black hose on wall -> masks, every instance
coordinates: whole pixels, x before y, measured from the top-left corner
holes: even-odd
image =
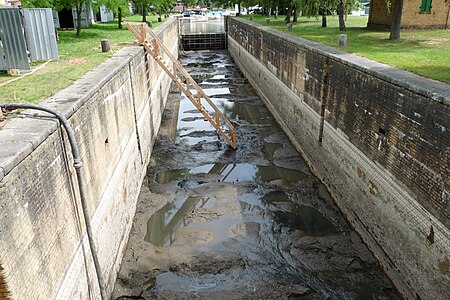
[[[102,299],[106,300],[107,298],[105,286],[100,267],[97,252],[93,238],[93,233],[91,225],[91,221],[89,216],[84,184],[82,178],[81,170],[82,164],[78,146],[75,137],[74,132],[67,119],[63,115],[56,111],[42,106],[31,104],[18,104],[13,103],[9,104],[0,104],[0,108],[8,110],[21,109],[32,109],[46,112],[55,116],[64,128],[67,134],[71,148],[74,161],[73,165],[76,171],[78,187],[82,209],[83,211],[84,221],[88,238],[89,246],[95,269],[97,279]],[[81,242],[83,244],[82,239]]]

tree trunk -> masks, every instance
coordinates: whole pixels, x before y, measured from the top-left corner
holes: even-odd
[[[82,3],[76,5],[77,22],[77,26],[76,37],[79,38],[81,37],[81,21],[82,7]]]
[[[293,6],[291,0],[288,5],[288,8],[286,18],[285,17],[286,25],[288,22],[289,24],[291,20],[289,19],[291,19],[292,11]]]
[[[118,7],[118,28],[121,29],[122,29],[122,8],[120,7]]]
[[[344,0],[339,0],[338,8],[339,22],[339,30],[341,31],[345,31],[346,29],[344,17],[344,13],[345,7]]]
[[[270,19],[272,10],[271,6],[268,10],[268,19],[269,17]]]
[[[297,5],[294,5],[293,19],[293,23],[297,23],[298,19],[298,12]]]
[[[327,11],[326,0],[323,0],[322,7],[322,27],[327,27]]]
[[[278,19],[279,11],[279,9],[278,4],[275,9],[275,19]]]
[[[391,28],[390,35],[390,40],[399,40],[400,38],[400,31],[402,12],[403,4],[403,0],[396,0],[394,4],[394,12],[392,18]]]
[[[236,15],[239,16],[241,16],[241,3],[239,0],[238,5],[238,11]]]
[[[147,17],[146,19],[147,15],[147,8],[145,4],[144,4],[142,8],[142,22],[146,22],[145,23],[147,22]]]

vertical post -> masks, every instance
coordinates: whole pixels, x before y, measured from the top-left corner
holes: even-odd
[[[101,46],[102,52],[109,52],[110,50],[110,45],[109,40],[105,39],[104,39],[102,40],[101,41]]]
[[[447,12],[447,16],[445,24],[444,29],[447,29],[448,28],[448,24],[450,15],[450,4]]]
[[[225,49],[229,48],[228,47],[228,25],[229,19],[228,19],[229,17],[228,16],[224,16],[224,23],[225,39]]]
[[[216,109],[215,115],[215,119],[216,125],[219,130],[220,127],[220,118],[219,113]]]
[[[346,47],[347,45],[347,35],[345,34],[339,34],[338,39],[338,46],[339,48]]]
[[[141,31],[140,43],[143,44],[145,42],[146,38],[146,32],[143,24],[140,25]]]
[[[322,81],[321,99],[320,116],[319,141],[318,139],[319,144],[322,144],[323,139],[323,135],[325,116],[326,107],[328,95],[328,79],[330,67],[330,60],[328,57],[325,61],[324,65]]]
[[[236,150],[237,146],[236,132],[234,129],[231,133],[232,139],[232,145],[231,145],[234,150],[235,148]]]
[[[157,43],[156,39],[153,39],[152,42],[154,50],[154,52],[158,55],[160,55],[158,43]]]

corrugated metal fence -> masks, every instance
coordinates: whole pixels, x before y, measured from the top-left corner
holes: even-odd
[[[43,60],[58,59],[58,51],[52,13],[52,9],[30,9],[4,8],[0,7],[0,70],[17,69],[30,69],[29,60]]]
[[[56,37],[53,19],[52,9],[48,8],[42,8],[38,9],[23,9],[23,23],[25,31],[25,35],[31,60],[43,60],[58,59],[58,50],[56,41]]]
[[[0,60],[0,69],[4,70],[11,69],[23,69],[27,70],[30,69],[24,35],[22,28],[22,21],[19,9],[13,8],[0,8],[0,39],[2,43],[3,53],[4,59]]]

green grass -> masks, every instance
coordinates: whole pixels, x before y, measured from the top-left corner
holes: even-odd
[[[389,31],[378,31],[366,28],[367,22],[367,17],[349,16],[346,22],[347,29],[345,33],[348,37],[348,46],[342,50],[346,51],[400,68],[417,74],[444,82],[450,83],[450,30],[401,30],[401,41],[389,41]],[[294,24],[291,34],[321,43],[333,47],[337,47],[338,35],[345,32],[338,31],[338,17],[328,16],[328,28],[321,28],[321,19],[301,17],[298,23]],[[277,19],[271,18],[269,26],[276,29],[288,32],[284,20],[284,15]],[[266,17],[257,15],[253,17],[253,22],[268,26],[265,22]]]
[[[0,102],[11,102],[15,96],[20,102],[37,103],[69,85],[109,57],[112,53],[102,53],[100,47],[100,40],[109,39],[114,51],[123,46],[122,44],[135,39],[125,27],[121,30],[117,29],[117,22],[103,24],[96,24],[88,29],[83,29],[81,38],[75,38],[75,31],[59,31],[60,40],[59,47],[60,59],[49,63],[43,68],[35,73],[0,88]],[[450,84],[450,30],[434,30],[402,31],[402,41],[394,42],[388,40],[389,32],[369,30],[365,27],[367,23],[367,17],[353,17],[349,16],[347,22],[348,47],[344,50],[363,56],[431,78],[445,82]],[[337,36],[341,33],[338,29],[338,17],[328,17],[328,27],[322,29],[320,19],[301,17],[290,33],[331,46],[337,47]],[[287,31],[282,16],[278,19],[271,19],[270,26],[276,29]],[[265,25],[265,16],[254,16],[254,22]],[[0,74],[0,84],[14,77],[4,74]],[[141,21],[142,16],[125,17],[125,21]],[[157,16],[149,16],[147,21],[152,21],[154,27],[162,23],[157,23]],[[33,65],[39,65],[43,62],[34,62]]]
[[[117,29],[117,21],[114,22],[101,24],[94,24],[90,28],[82,30],[80,39],[75,37],[75,30],[65,30],[59,31],[59,42],[58,46],[60,58],[59,60],[48,63],[45,67],[30,75],[4,86],[0,87],[0,103],[11,102],[15,96],[18,102],[37,103],[43,99],[70,85],[76,80],[83,76],[87,72],[105,60],[113,54],[111,53],[101,53],[100,43],[102,39],[109,39],[113,53],[123,46],[123,44],[135,40],[134,36],[130,33],[126,27],[122,29]],[[15,77],[4,74],[0,74],[0,84]],[[125,18],[125,21],[142,21],[142,16],[133,16]],[[152,22],[154,27],[160,24],[157,20],[157,16],[151,16],[146,19]],[[44,62],[33,62],[34,66],[42,64]]]

